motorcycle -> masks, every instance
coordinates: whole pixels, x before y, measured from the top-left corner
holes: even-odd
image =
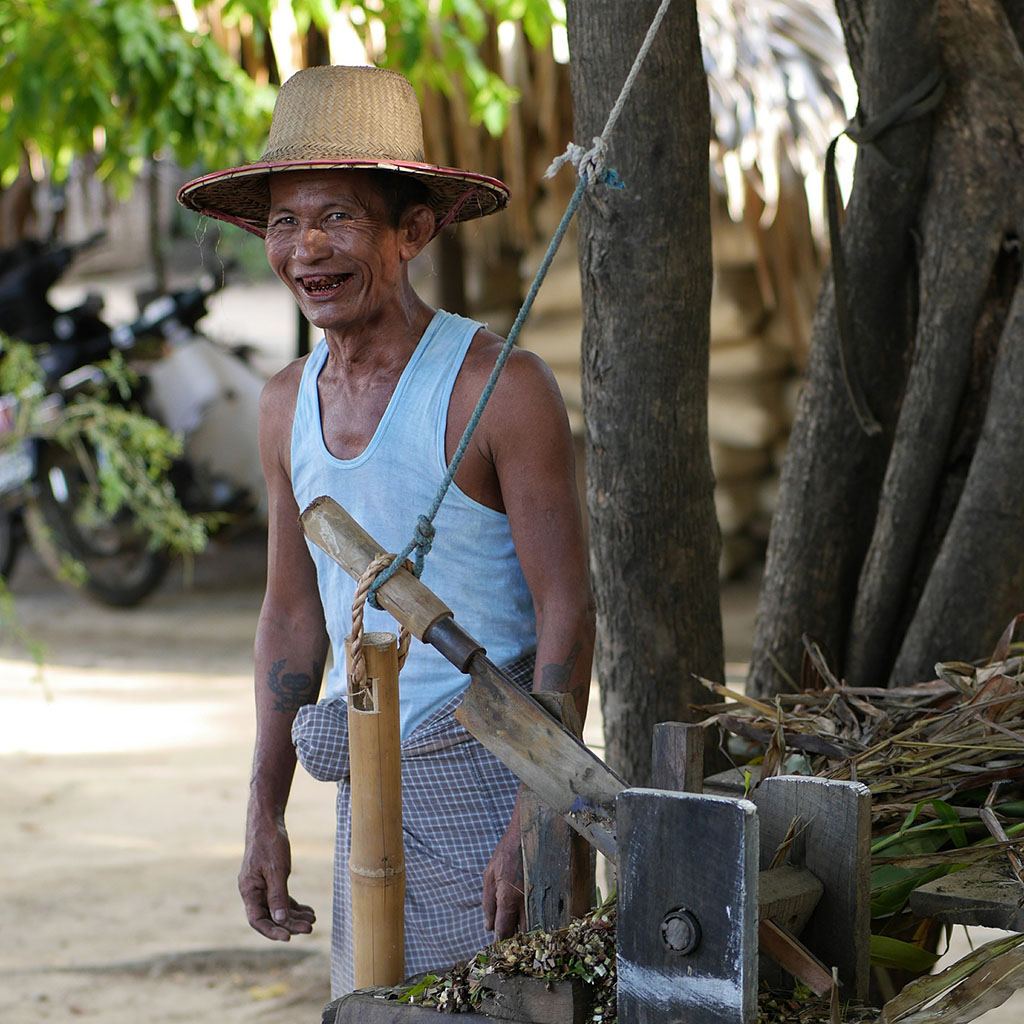
[[[265,516],[266,504],[256,444],[257,408],[263,380],[241,355],[204,337],[195,327],[207,311],[207,301],[223,284],[211,280],[152,299],[133,323],[111,328],[100,317],[102,302],[90,295],[76,308],[59,312],[51,306],[46,293],[76,256],[99,240],[97,235],[80,244],[56,246],[28,242],[0,255],[0,330],[32,345],[45,376],[45,408],[56,418],[70,397],[97,381],[93,364],[120,350],[139,373],[140,385],[130,400],[184,440],[184,453],[168,474],[185,511],[247,521]],[[74,512],[98,477],[103,454],[83,448],[71,453],[47,437],[45,422],[22,445],[0,452],[0,576],[8,577],[21,544],[27,537],[50,572],[64,578],[71,562],[78,567],[79,585],[100,602],[121,607],[136,604],[160,585],[170,562],[165,552],[155,551],[128,512],[86,522]],[[0,396],[0,441],[12,431],[18,399]]]

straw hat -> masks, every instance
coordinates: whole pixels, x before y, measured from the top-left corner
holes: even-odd
[[[178,192],[178,201],[198,213],[232,223],[264,238],[266,231],[270,199],[269,174],[288,170],[375,169],[410,174],[426,188],[439,225],[481,217],[503,209],[508,201],[508,187],[497,179],[460,169],[425,163],[420,110],[411,84],[399,73],[373,67],[319,66],[297,72],[282,86],[276,102],[266,150],[258,162],[207,174],[185,184]]]

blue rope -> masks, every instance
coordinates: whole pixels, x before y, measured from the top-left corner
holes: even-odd
[[[493,393],[499,376],[513,349],[543,281],[578,209],[588,185],[588,177],[581,173],[572,195],[505,341],[428,512],[418,517],[413,537],[387,568],[377,576],[370,588],[369,601],[373,607],[380,608],[376,596],[378,589],[394,575],[410,555],[414,556],[412,572],[418,578],[423,571],[425,559],[430,552],[435,534],[434,520],[448,492],[487,404]],[[601,179],[612,188],[624,188],[622,181],[613,169],[602,173]]]

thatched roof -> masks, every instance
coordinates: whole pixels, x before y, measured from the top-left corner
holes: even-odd
[[[697,0],[704,54],[710,89],[716,183],[728,196],[730,212],[738,220],[743,210],[745,181],[753,184],[764,200],[768,217],[773,214],[782,186],[795,171],[805,179],[813,208],[820,205],[822,167],[828,143],[841,129],[856,103],[855,85],[848,63],[842,32],[831,0]]]

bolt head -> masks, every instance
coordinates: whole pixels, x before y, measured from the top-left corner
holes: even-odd
[[[698,920],[692,912],[684,908],[678,908],[669,912],[662,921],[660,928],[661,937],[666,948],[681,955],[688,955],[694,952],[700,944],[701,936],[701,930]]]

